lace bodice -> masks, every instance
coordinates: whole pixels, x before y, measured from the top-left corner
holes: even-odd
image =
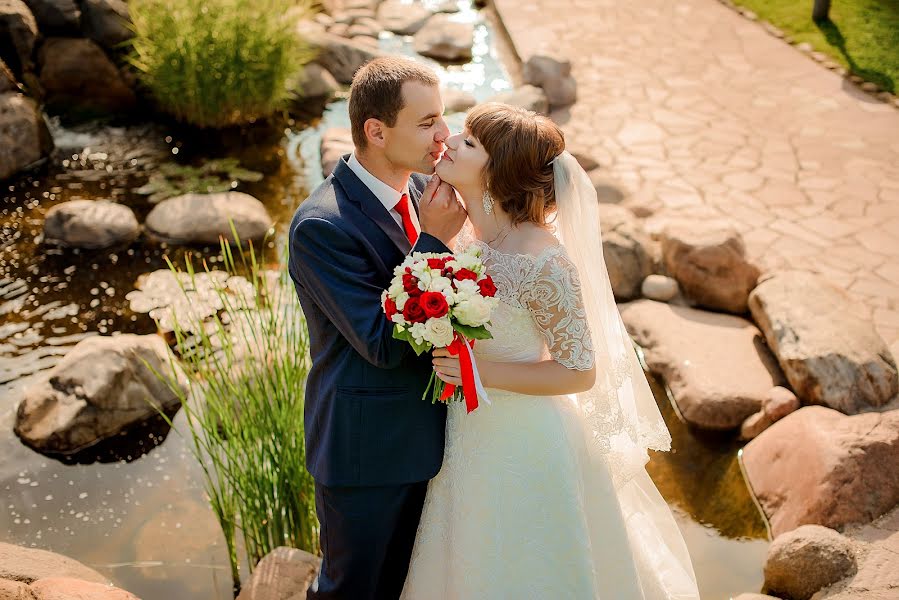
[[[583,304],[580,281],[576,268],[561,244],[549,246],[537,255],[502,253],[469,235],[460,237],[457,251],[474,244],[482,250],[482,259],[497,288],[498,307],[494,310],[489,327],[494,339],[478,341],[474,349],[475,354],[489,360],[508,362],[533,362],[550,358],[569,368],[588,371],[594,364],[594,350]]]

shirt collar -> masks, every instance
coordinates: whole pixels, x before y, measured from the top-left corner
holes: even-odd
[[[375,195],[388,211],[392,210],[400,200],[404,193],[408,195],[408,184],[404,192],[399,192],[370,173],[358,160],[354,152],[350,156],[347,163],[350,168],[357,176],[370,190]]]

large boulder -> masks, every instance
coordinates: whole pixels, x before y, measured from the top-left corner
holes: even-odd
[[[139,235],[140,226],[132,210],[125,205],[105,200],[74,200],[55,205],[46,214],[43,231],[44,239],[46,243],[71,247],[94,248],[102,248],[132,241]]]
[[[79,34],[81,13],[76,0],[25,0],[33,14],[43,35],[66,35],[71,34],[75,35]]]
[[[528,58],[523,65],[522,77],[525,83],[542,88],[546,95],[551,109],[572,105],[577,97],[575,80],[571,75],[571,62],[563,58],[546,55],[535,55]]]
[[[320,151],[323,177],[328,177],[333,171],[342,156],[354,152],[354,146],[350,129],[340,128],[332,128],[325,131],[322,135],[320,147]]]
[[[600,224],[602,235],[602,251],[615,299],[619,301],[631,300],[639,296],[644,279],[652,273],[653,261],[649,249],[652,242],[635,215],[625,208],[614,205],[601,204],[599,208]]]
[[[276,548],[266,555],[256,566],[248,582],[243,585],[237,600],[278,600],[292,598],[304,598],[307,589],[316,575],[321,565],[321,559],[303,550],[282,546]]]
[[[96,42],[83,38],[51,38],[44,43],[39,52],[40,80],[45,90],[48,110],[58,112],[91,114],[129,111],[136,105],[136,95],[126,83],[119,71]]]
[[[822,406],[806,406],[779,420],[743,448],[742,458],[751,487],[769,519],[773,533],[777,535],[805,524],[819,524],[839,530],[850,524],[868,523],[888,511],[899,503],[899,410],[850,416]]]
[[[445,108],[447,113],[466,112],[477,104],[477,100],[472,93],[461,90],[452,88],[441,88],[441,94]]]
[[[0,542],[0,579],[12,580],[28,584],[47,577],[69,577],[96,583],[105,584],[108,580],[103,575],[79,562],[66,556],[45,550],[21,547],[11,544]]]
[[[411,4],[397,0],[386,0],[378,6],[377,19],[385,29],[399,35],[415,35],[434,14],[421,4]]]
[[[7,178],[39,161],[50,153],[53,147],[52,139],[40,108],[35,101],[17,92],[0,93],[0,147],[3,151],[0,155],[0,181]]]
[[[29,586],[36,597],[42,600],[80,600],[84,599],[97,600],[140,600],[138,597],[124,590],[115,587],[68,577],[50,577],[36,581]]]
[[[85,35],[108,49],[112,49],[133,37],[133,31],[129,28],[130,20],[128,5],[122,0],[82,0],[82,28]]]
[[[298,30],[317,53],[315,61],[334,76],[337,81],[343,84],[350,84],[355,73],[362,65],[377,57],[385,55],[381,51],[370,45],[345,38],[325,32],[313,27],[309,27],[308,23],[301,23]]]
[[[413,44],[415,51],[422,55],[436,60],[450,62],[467,61],[472,58],[472,49],[474,42],[474,29],[471,23],[453,21],[447,14],[436,14],[415,34]]]
[[[17,412],[15,431],[23,441],[37,450],[59,454],[71,454],[88,447],[103,439],[111,437],[130,426],[158,414],[153,404],[167,410],[179,406],[179,397],[154,372],[167,375],[171,372],[169,351],[162,338],[156,335],[123,334],[110,336],[92,336],[81,341],[57,364],[26,390]]]
[[[849,414],[884,405],[899,393],[899,375],[894,357],[870,321],[860,318],[853,311],[847,294],[818,275],[802,271],[781,271],[763,279],[749,296],[749,308],[780,363],[795,392],[804,403],[824,405]]]
[[[488,99],[489,102],[498,102],[511,105],[516,106],[544,115],[548,114],[549,108],[549,104],[545,93],[541,88],[530,85],[524,85],[524,86],[498,93]]]
[[[301,103],[306,100],[320,99],[325,100],[329,99],[340,90],[339,84],[333,75],[318,63],[308,63],[301,69],[292,85],[290,86],[297,101]]]
[[[760,410],[766,395],[772,388],[785,382],[776,361],[765,346],[761,333],[751,322],[736,316],[711,312],[649,300],[638,300],[619,305],[620,313],[629,333],[642,348],[648,368],[662,377],[670,389],[679,410],[686,421],[697,427],[714,430],[730,430],[739,427],[747,417]]]
[[[750,292],[755,286],[760,274],[759,269],[747,260],[744,243],[738,231],[730,226],[706,226],[696,223],[671,222],[665,226],[661,233],[662,254],[665,266],[671,276],[677,279],[683,291],[700,305],[709,308],[740,314],[747,312],[747,300]]]
[[[220,235],[230,242],[234,241],[229,220],[233,221],[234,226],[240,241],[261,240],[273,225],[271,217],[263,204],[251,195],[239,192],[203,193],[191,193],[166,199],[154,207],[145,220],[146,232],[157,239],[173,243],[219,244]]]
[[[32,56],[39,33],[38,25],[32,13],[26,4],[21,0],[0,0],[0,56],[7,64],[16,77],[21,78],[24,72],[33,70]]]
[[[832,529],[818,525],[805,525],[776,537],[769,548],[764,568],[765,588],[772,593],[796,600],[807,600],[817,591],[855,573],[857,569],[855,545],[851,540]]]

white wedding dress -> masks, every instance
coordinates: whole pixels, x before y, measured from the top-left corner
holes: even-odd
[[[590,451],[575,395],[537,396],[487,388],[491,404],[481,401],[479,408],[467,415],[463,403],[451,403],[448,413],[445,454],[441,470],[429,485],[402,598],[413,600],[588,599],[615,600],[698,600],[696,581],[683,538],[671,514],[644,469],[616,493],[606,458]],[[493,313],[490,329],[494,338],[475,343],[474,356],[483,360],[527,363],[552,358],[568,368],[585,370],[594,364],[593,345],[585,317],[578,272],[563,245],[549,246],[537,256],[500,253],[479,240],[467,239],[483,249],[483,259],[498,288],[499,307]]]

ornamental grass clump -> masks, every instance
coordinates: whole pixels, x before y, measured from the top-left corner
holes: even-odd
[[[247,123],[267,117],[284,108],[291,95],[290,83],[314,54],[310,47],[296,32],[297,21],[313,14],[310,0],[130,0],[129,7],[134,32],[129,59],[160,109],[181,121],[198,127],[217,128]]]

